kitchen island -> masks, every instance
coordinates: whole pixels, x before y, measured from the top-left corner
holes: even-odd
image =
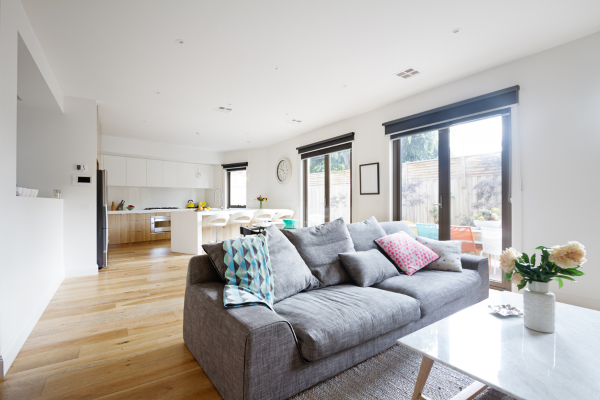
[[[198,255],[204,254],[202,245],[215,240],[215,228],[211,226],[205,226],[203,220],[208,216],[223,212],[231,215],[243,211],[257,211],[260,209],[227,209],[223,210],[216,208],[209,211],[179,210],[171,213],[171,250],[174,252]],[[240,223],[235,223],[230,220],[224,228],[219,228],[219,240],[231,239],[240,236]],[[281,210],[268,208],[277,212]]]

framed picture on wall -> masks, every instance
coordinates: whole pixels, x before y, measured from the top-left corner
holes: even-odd
[[[364,164],[359,166],[360,186],[360,195],[380,195],[379,174],[379,163]]]

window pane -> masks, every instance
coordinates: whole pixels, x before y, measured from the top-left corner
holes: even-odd
[[[330,222],[343,216],[345,223],[350,223],[351,219],[351,210],[350,206],[351,192],[351,175],[350,150],[345,150],[340,152],[330,153],[330,158]]]
[[[463,252],[482,255],[490,258],[491,264],[490,280],[502,281],[502,275],[499,266],[499,258],[502,248],[502,177],[501,173],[502,133],[502,117],[496,117],[450,127],[451,167],[451,194],[452,198],[451,211],[451,239],[463,240]]]
[[[247,181],[246,176],[246,170],[241,170],[237,171],[230,171],[230,199],[231,203],[230,206],[246,206],[246,185]]]
[[[402,194],[401,198],[402,206],[402,219],[420,236],[438,240],[439,236],[439,209],[435,204],[439,203],[439,190],[438,155],[439,143],[437,131],[433,131],[401,138],[401,148]]]
[[[308,172],[307,203],[307,214],[305,217],[307,220],[307,226],[313,226],[323,224],[325,221],[325,206],[324,202],[325,198],[325,179],[324,175],[325,171],[325,155],[307,159],[308,165]]]

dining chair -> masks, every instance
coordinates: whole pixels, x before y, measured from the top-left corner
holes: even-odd
[[[284,219],[291,219],[294,214],[294,210],[285,209],[283,210],[278,210],[275,214],[271,222],[275,225],[279,227],[279,225],[283,226],[284,224],[283,218]]]
[[[220,227],[224,228],[228,223],[230,218],[230,214],[222,212],[221,213],[217,213],[206,217],[203,222],[205,226],[210,226],[215,228],[215,242],[208,242],[211,243],[219,243],[218,231]]]
[[[439,236],[438,227],[436,224],[426,224],[416,223],[417,231],[417,235],[422,237],[431,238],[429,239],[439,240]]]
[[[462,241],[462,252],[473,252],[477,255],[479,255],[479,251],[476,246],[472,230],[470,226],[451,226],[451,240],[458,240]]]
[[[264,209],[260,209],[255,212],[253,218],[252,222],[252,226],[257,227],[262,227],[266,228],[272,224],[271,221],[276,213],[275,210]]]

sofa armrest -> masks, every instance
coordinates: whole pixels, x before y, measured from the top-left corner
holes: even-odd
[[[193,284],[186,287],[184,310],[184,342],[195,357],[218,390],[225,399],[249,399],[264,398],[252,393],[249,384],[250,380],[268,379],[277,358],[299,357],[296,337],[289,322],[276,313],[261,305],[235,308],[225,308],[223,304],[223,292],[224,284],[220,282],[205,282],[198,284]]]
[[[213,265],[208,255],[193,256],[189,261],[188,266],[186,285],[188,286],[199,283],[208,282],[223,282]]]
[[[485,299],[489,297],[489,270],[490,268],[488,258],[486,257],[474,256],[476,255],[463,254],[461,257],[461,263],[463,269],[473,270],[477,271],[479,275],[481,280],[481,284],[479,288],[479,297],[481,300]]]

